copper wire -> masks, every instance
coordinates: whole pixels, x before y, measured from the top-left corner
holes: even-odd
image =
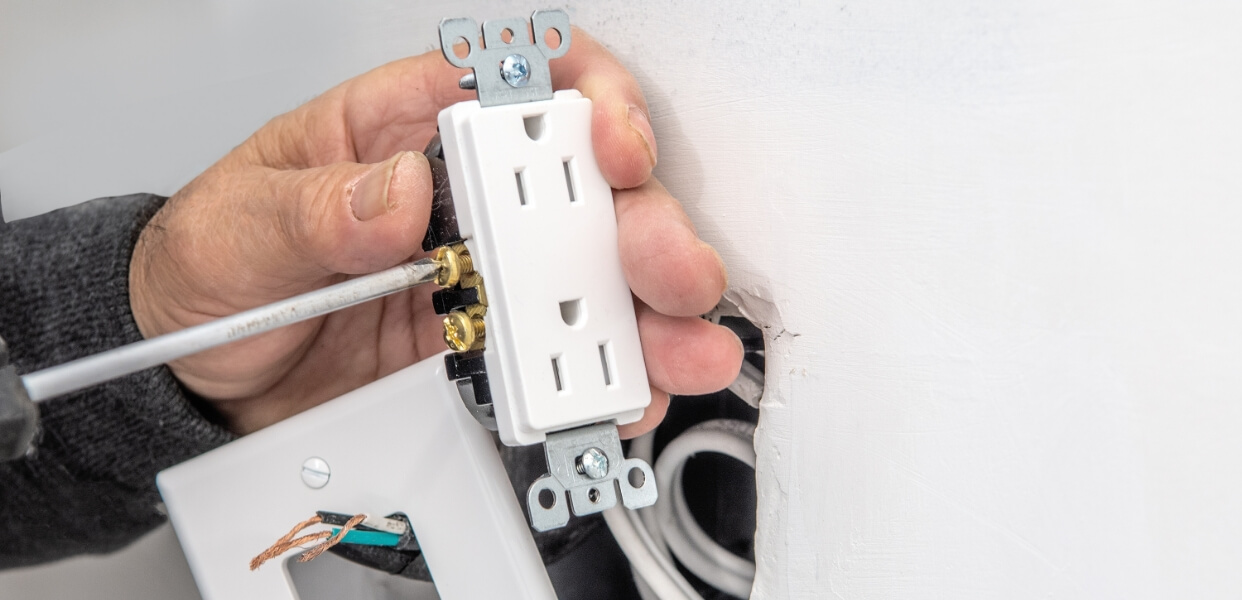
[[[307,562],[314,559],[341,541],[347,533],[363,522],[367,518],[367,514],[358,514],[351,518],[334,534],[330,531],[322,531],[294,538],[298,533],[307,528],[323,522],[321,517],[317,515],[300,523],[261,553],[252,559],[249,566],[252,571],[258,569],[263,563],[284,553],[293,548],[318,540],[325,540],[303,552],[298,562]]]
[[[314,559],[333,546],[339,543],[347,533],[367,518],[367,514],[358,514],[351,518],[341,527],[337,533],[322,543],[308,550],[299,558],[299,562],[307,562]]]
[[[317,539],[322,539],[331,533],[329,532],[321,532],[302,537],[294,540],[295,536],[306,528],[322,522],[322,518],[316,515],[300,523],[279,539],[268,548],[251,560],[250,565],[250,570],[255,570],[265,562],[285,552],[290,548]]]

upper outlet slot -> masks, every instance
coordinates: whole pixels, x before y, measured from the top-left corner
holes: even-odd
[[[565,324],[573,328],[577,328],[585,323],[586,311],[583,299],[580,298],[559,303],[561,316]]]
[[[574,175],[574,158],[563,159],[563,169],[570,203],[576,203],[579,199],[579,194],[577,193]]]
[[[545,123],[544,114],[537,114],[523,117],[523,123],[527,136],[533,141],[539,141],[543,136],[545,132]]]

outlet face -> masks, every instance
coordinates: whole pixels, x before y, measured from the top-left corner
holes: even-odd
[[[439,125],[461,234],[486,285],[488,300],[484,354],[500,436],[507,445],[542,443],[547,433],[611,419],[621,424],[637,421],[651,400],[630,290],[623,274],[618,250],[616,221],[611,190],[597,167],[590,138],[592,104],[575,90],[557,91],[552,100],[483,107],[476,101],[462,102],[440,112]]]

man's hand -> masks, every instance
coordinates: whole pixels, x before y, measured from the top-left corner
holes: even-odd
[[[435,133],[440,109],[473,96],[455,85],[462,73],[434,52],[388,64],[342,84],[296,110],[276,118],[173,196],[142,233],[131,262],[129,298],[143,336],[157,336],[392,266],[418,255],[430,214],[431,174],[421,150]],[[658,154],[644,99],[633,77],[596,41],[575,28],[570,53],[552,63],[555,88],[576,88],[594,101],[592,133],[598,165],[614,189],[622,265],[637,300],[638,322],[653,400],[641,422],[622,427],[622,436],[633,437],[656,426],[667,410],[668,394],[702,394],[726,387],[737,374],[742,358],[742,344],[730,331],[695,317],[716,305],[727,282],[720,256],[699,238],[677,201],[650,175]],[[443,350],[440,319],[431,308],[431,286],[425,286],[177,361],[170,366],[183,385],[214,404],[236,433],[249,433],[356,388]]]

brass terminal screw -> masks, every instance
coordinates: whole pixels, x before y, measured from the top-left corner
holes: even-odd
[[[444,319],[444,339],[449,348],[458,352],[465,352],[475,347],[477,343],[481,342],[485,336],[485,324],[482,318],[472,317],[463,311],[452,311]]]
[[[444,288],[454,287],[460,281],[462,276],[473,272],[474,270],[471,257],[467,254],[460,253],[452,247],[443,246],[436,249],[433,259],[439,268],[436,280],[437,284]]]

